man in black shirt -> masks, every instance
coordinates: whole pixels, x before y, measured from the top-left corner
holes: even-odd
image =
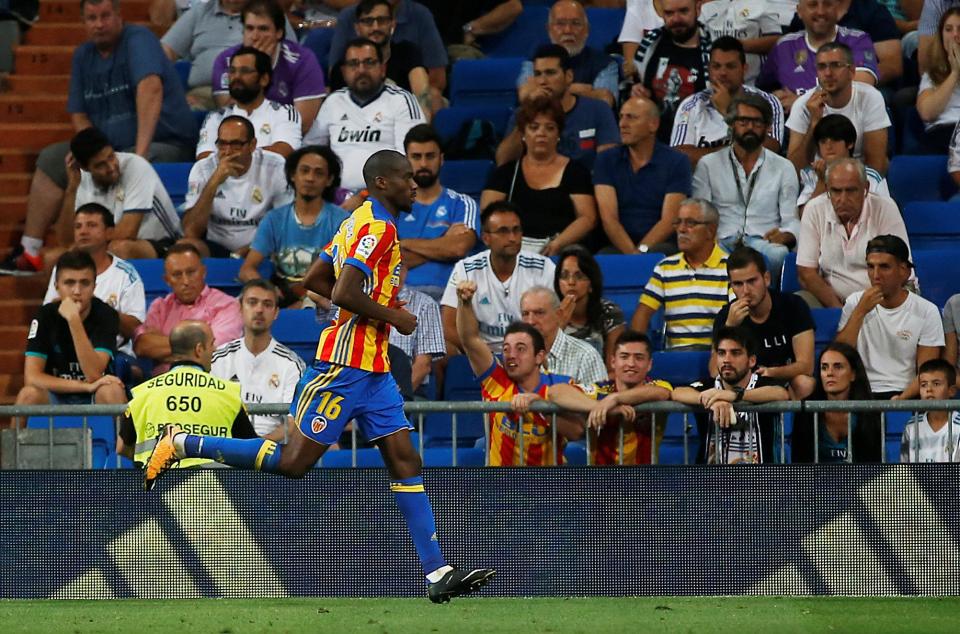
[[[381,47],[383,59],[387,69],[387,79],[392,80],[394,84],[412,93],[418,100],[425,113],[434,113],[442,107],[442,98],[438,90],[430,86],[428,72],[424,65],[419,47],[414,43],[407,41],[390,41],[396,28],[396,20],[392,6],[388,0],[362,0],[357,7],[354,27],[358,37],[369,39]],[[342,59],[332,66],[329,83],[331,91],[343,88],[345,84],[341,67]]]
[[[715,376],[692,383],[690,387],[679,387],[672,392],[672,400],[694,406],[701,406],[710,413],[705,424],[698,419],[698,430],[700,438],[700,449],[698,461],[710,464],[753,464],[773,461],[773,440],[777,414],[759,414],[747,412],[736,412],[732,404],[740,402],[759,403],[788,400],[788,392],[775,380],[764,377],[754,370],[757,362],[757,344],[750,331],[742,327],[723,327],[715,333],[712,346],[719,370]]]
[[[28,332],[24,373],[25,385],[18,394],[15,404],[78,403],[126,403],[126,396],[121,379],[106,373],[114,356],[119,327],[119,316],[115,310],[94,296],[96,265],[89,254],[79,251],[67,251],[58,259],[56,271],[56,287],[60,300],[41,306]]]
[[[808,305],[798,296],[769,289],[771,278],[762,254],[749,247],[738,247],[727,258],[727,269],[731,287],[737,299],[723,308],[715,317],[714,333],[725,327],[743,327],[752,333],[758,344],[756,372],[789,388],[793,399],[803,399],[811,393],[815,385],[813,374],[814,367],[815,325]],[[710,369],[716,369],[716,360],[711,358]]]
[[[658,131],[658,139],[664,143],[669,143],[676,109],[685,98],[707,88],[709,57],[712,41],[705,27],[698,21],[700,5],[699,0],[662,0],[664,27],[648,31],[639,45],[634,59],[624,61],[624,74],[629,77],[634,74],[633,96],[642,96],[653,100],[662,111],[661,125]]]

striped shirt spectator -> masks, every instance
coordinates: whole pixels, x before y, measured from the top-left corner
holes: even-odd
[[[405,309],[417,317],[417,327],[413,334],[405,335],[392,328],[389,335],[389,343],[401,349],[411,360],[413,389],[416,390],[430,373],[432,361],[443,357],[447,351],[444,338],[439,305],[434,299],[421,292],[402,285],[397,298],[406,302]]]

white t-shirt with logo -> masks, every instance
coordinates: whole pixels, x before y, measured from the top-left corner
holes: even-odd
[[[708,89],[689,96],[681,102],[673,126],[670,146],[688,145],[700,148],[720,147],[729,144],[730,128],[725,118],[725,114],[718,111],[712,101],[713,91]],[[779,143],[783,143],[783,109],[779,99],[759,89],[744,85],[744,93],[758,95],[770,104],[773,117],[768,135]]]
[[[884,392],[903,391],[917,375],[917,346],[944,346],[944,333],[939,311],[933,303],[909,291],[906,301],[896,308],[888,309],[880,305],[874,307],[864,319],[858,337],[856,347],[863,361],[873,392]],[[848,295],[842,310],[838,331],[844,328],[863,294],[862,290]]]
[[[933,431],[928,421],[926,412],[920,413],[912,419],[905,428],[901,439],[900,462],[905,463],[914,462],[937,463],[957,461],[955,456],[960,449],[960,412],[953,411],[948,416],[948,422],[938,431]]]
[[[520,299],[524,291],[535,286],[553,287],[555,265],[550,259],[538,254],[519,252],[513,274],[507,281],[501,282],[494,272],[490,260],[490,250],[478,254],[458,261],[454,267],[441,300],[441,306],[456,308],[458,304],[456,289],[459,282],[466,280],[476,282],[477,290],[472,300],[472,305],[479,323],[481,337],[493,351],[499,352],[507,326],[521,320]]]
[[[270,100],[264,100],[261,105],[249,113],[241,107],[235,104],[210,112],[206,117],[202,125],[196,152],[197,156],[205,152],[216,152],[215,142],[217,138],[219,125],[224,118],[235,115],[244,117],[254,125],[257,147],[264,148],[279,142],[285,142],[295,150],[302,146],[302,136],[300,115],[293,106],[281,104]]]
[[[116,256],[112,256],[112,262],[103,272],[97,275],[93,295],[120,313],[130,315],[144,322],[146,309],[144,285],[138,272],[132,264]],[[55,287],[57,269],[54,266],[43,303],[47,304],[60,299]],[[133,356],[132,342],[125,339],[121,334],[117,336],[117,347],[119,351]]]
[[[233,252],[252,243],[258,225],[267,212],[272,209],[292,202],[293,195],[287,184],[284,168],[285,160],[281,155],[259,149],[254,150],[250,167],[247,172],[238,177],[228,177],[219,188],[214,198],[205,239],[218,243]],[[219,162],[219,156],[215,153],[194,164],[189,175],[185,206],[188,210],[195,206],[202,190],[210,180]]]
[[[740,40],[758,38],[762,36],[782,34],[779,19],[779,13],[772,9],[767,0],[713,0],[702,5],[699,21],[705,25],[713,40],[723,36],[730,36]],[[747,66],[744,83],[752,86],[759,74],[765,56],[754,53],[746,53]]]
[[[888,129],[891,125],[882,94],[874,87],[862,82],[854,81],[851,99],[844,107],[837,109],[825,104],[822,115],[835,114],[842,114],[853,123],[857,133],[853,156],[860,159],[863,155],[863,141],[865,133]],[[811,90],[799,97],[792,107],[786,126],[792,133],[804,135],[810,127],[810,117],[806,105],[815,91]]]
[[[384,85],[381,94],[362,107],[355,101],[346,87],[332,93],[323,102],[318,113],[315,124],[307,133],[304,144],[328,145],[337,153],[343,164],[341,183],[344,188],[355,191],[365,188],[362,170],[367,159],[375,152],[386,149],[392,149],[404,154],[403,141],[408,131],[415,126],[427,122],[417,100],[410,92],[391,85]]]
[[[120,174],[118,184],[103,190],[95,184],[89,171],[81,171],[81,178],[75,198],[75,209],[92,201],[101,204],[113,213],[115,224],[119,224],[125,213],[136,213],[144,215],[137,234],[137,239],[152,240],[182,237],[179,218],[171,199],[159,177],[148,161],[136,154],[117,152]]]
[[[295,388],[305,369],[304,361],[294,351],[273,339],[264,351],[255,356],[249,351],[242,337],[217,348],[212,357],[211,374],[224,379],[241,383],[242,400],[246,403],[288,403],[292,400]],[[251,415],[251,420],[257,433],[263,437],[284,423],[286,416]]]

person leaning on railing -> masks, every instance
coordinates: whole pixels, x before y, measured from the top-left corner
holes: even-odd
[[[883,445],[881,437],[880,414],[876,412],[825,411],[816,415],[810,411],[795,415],[791,441],[792,463],[812,462],[828,463],[847,462],[880,462]],[[832,342],[820,355],[816,386],[809,400],[816,401],[847,401],[868,400],[872,398],[870,383],[862,361],[856,349],[844,343]],[[815,435],[814,430],[815,420],[817,427]]]

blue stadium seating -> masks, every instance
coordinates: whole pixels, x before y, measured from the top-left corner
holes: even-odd
[[[914,201],[906,205],[903,209],[903,216],[912,249],[918,250],[960,245],[960,203],[920,201]]]
[[[903,432],[913,413],[905,411],[893,411],[886,413],[885,418],[885,447],[886,461],[890,463],[896,463],[900,462],[900,445]]]
[[[936,201],[948,199],[958,190],[946,170],[946,155],[902,155],[893,157],[890,163],[887,176],[888,185],[892,196],[902,210],[907,203],[914,201]]]
[[[841,308],[819,308],[811,310],[815,325],[815,341],[817,346],[825,345],[833,341],[836,334],[841,312]]]
[[[325,324],[318,323],[315,310],[310,309],[281,309],[272,329],[274,338],[290,348],[300,356],[308,364],[312,363],[316,352],[319,335]]]
[[[568,442],[565,447],[563,453],[566,464],[574,466],[587,465],[587,454],[585,442],[578,441],[576,442]]]
[[[480,383],[476,380],[466,355],[458,355],[448,359],[445,375],[443,399],[447,401],[481,401]],[[425,446],[449,446],[452,442],[452,413],[432,413],[424,416],[424,430]],[[475,440],[484,436],[483,417],[480,413],[462,413],[457,413],[457,446],[472,446]]]
[[[587,45],[603,52],[609,44],[618,38],[627,12],[623,9],[599,8],[591,7],[586,9],[590,30],[587,40]]]
[[[679,350],[681,351],[659,351],[654,353],[652,369],[650,375],[654,378],[665,380],[675,387],[687,385],[708,375],[708,364],[710,352],[706,350],[698,351]]]
[[[343,449],[326,452],[321,459],[321,466],[325,468],[343,468],[352,466],[352,452],[348,449]],[[362,468],[384,468],[384,464],[379,450],[374,448],[365,448],[356,450],[357,458],[356,466]]]
[[[113,416],[87,416],[87,426],[91,433],[91,464],[93,469],[115,469],[117,460],[116,447],[117,436]],[[83,416],[55,416],[53,420],[54,429],[79,428],[83,427]],[[47,416],[32,416],[27,418],[27,427],[33,429],[49,429],[50,420]]]
[[[450,101],[453,106],[513,106],[516,101],[516,80],[520,72],[523,58],[511,57],[509,58],[491,58],[475,60],[459,60],[453,66],[450,85]]]
[[[194,164],[190,162],[181,162],[179,163],[154,163],[153,166],[163,184],[171,198],[174,205],[178,208],[184,203],[188,188],[188,179],[190,171]]]
[[[511,108],[501,105],[493,105],[489,106],[453,106],[440,110],[434,117],[432,124],[444,146],[457,134],[465,122],[476,119],[489,121],[493,127],[498,139],[503,137],[506,131],[506,127],[512,112]]]
[[[480,38],[479,43],[484,53],[490,58],[519,57],[528,60],[538,46],[547,41],[546,25],[549,12],[548,6],[531,6],[527,5],[511,26],[500,33]]]
[[[649,279],[656,264],[663,258],[662,254],[647,253],[632,255],[598,255],[596,258],[603,275],[603,296],[621,307],[628,325],[636,308],[641,294]],[[651,320],[647,331],[655,350],[663,346],[663,324],[662,311],[658,311]]]
[[[302,42],[303,46],[313,51],[325,76],[330,65],[329,54],[335,29],[333,28],[316,28],[308,31]]]
[[[440,172],[440,182],[446,187],[460,193],[469,195],[478,200],[485,186],[490,173],[494,168],[494,161],[484,160],[452,160],[444,162]]]
[[[941,310],[948,299],[954,294],[960,291],[957,280],[956,267],[949,264],[956,262],[958,251],[954,249],[917,249],[912,252],[913,261],[920,286],[921,295],[935,304]]]
[[[221,290],[232,295],[237,295],[242,285],[237,276],[243,261],[235,258],[205,258],[203,261],[207,269],[206,281],[208,286]],[[164,273],[164,265],[162,259],[135,259],[130,261],[141,276],[144,286],[147,306],[156,298],[166,295],[170,290],[163,279]],[[266,259],[259,268],[259,272],[264,279],[269,279],[273,272],[273,263]]]
[[[787,254],[784,261],[781,273],[781,277],[779,285],[781,293],[792,293],[801,290],[797,274],[796,263],[796,252],[792,251]]]

